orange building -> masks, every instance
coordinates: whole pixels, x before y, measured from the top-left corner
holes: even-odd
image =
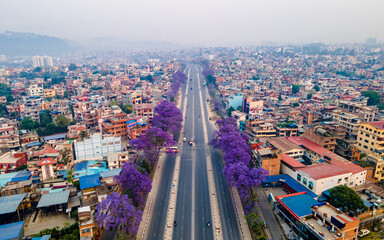
[[[102,129],[102,133],[111,134],[116,137],[128,138],[128,132],[127,121],[132,120],[127,117],[127,114],[123,113],[119,113],[106,118],[101,124]]]
[[[266,148],[262,148],[257,150],[252,150],[253,154],[253,162],[255,166],[264,168],[265,169],[269,171],[269,175],[279,175],[280,173],[281,157],[282,159],[281,151],[280,151],[276,149]]]

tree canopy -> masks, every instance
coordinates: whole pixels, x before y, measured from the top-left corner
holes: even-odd
[[[78,68],[77,67],[75,64],[71,63],[68,68],[69,71],[74,71]]]
[[[0,83],[0,96],[4,96],[6,97],[8,102],[12,101],[14,100],[12,94],[11,87],[4,83]]]
[[[71,121],[69,120],[71,119],[69,119],[63,115],[60,115],[56,117],[55,122],[57,126],[62,127],[62,128],[67,127],[69,126]]]
[[[330,194],[330,198],[329,203],[335,207],[344,209],[342,210],[345,211],[351,211],[356,212],[357,208],[361,210],[365,209],[364,203],[361,199],[360,197],[355,191],[348,187],[343,185],[340,185],[329,190]]]
[[[299,92],[299,90],[301,87],[301,85],[292,84],[292,94],[297,94],[295,93]]]
[[[164,131],[170,133],[176,133],[176,132],[181,130],[182,126],[183,119],[181,111],[172,103],[166,100],[163,100],[154,108],[155,114],[152,120],[152,126],[154,126],[160,128]]]
[[[367,105],[370,106],[379,104],[381,99],[381,95],[378,92],[374,91],[365,91],[364,93],[363,91],[363,96],[368,97],[368,100]]]

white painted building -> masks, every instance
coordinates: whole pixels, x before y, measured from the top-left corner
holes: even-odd
[[[74,146],[75,150],[75,160],[88,160],[101,159],[104,157],[106,157],[109,152],[121,152],[122,148],[121,137],[115,137],[107,135],[103,135],[99,133],[91,135],[89,139],[82,141],[75,142]]]

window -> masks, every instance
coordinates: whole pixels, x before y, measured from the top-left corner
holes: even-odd
[[[338,179],[338,183],[340,183],[342,179]]]
[[[306,187],[307,184],[307,180],[304,176],[303,178],[303,183]]]
[[[313,182],[311,181],[309,181],[308,185],[309,189],[313,190]]]
[[[299,174],[297,174],[297,181],[301,182],[301,175]]]
[[[87,233],[91,232],[90,231],[89,227],[88,229],[87,227]]]
[[[84,230],[83,228],[82,233],[85,234],[85,229]]]

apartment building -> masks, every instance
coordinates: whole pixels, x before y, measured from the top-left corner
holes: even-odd
[[[107,156],[108,152],[121,152],[122,148],[121,137],[117,137],[105,135],[100,134],[102,133],[98,133],[90,136],[90,138],[83,141],[78,141],[74,143],[74,151],[76,160],[88,160],[101,159]]]
[[[305,131],[303,136],[308,139],[333,152],[335,151],[336,141],[338,139],[344,139],[345,137],[345,129],[339,125],[335,124],[323,124],[321,125],[311,126]]]
[[[380,181],[384,179],[384,163],[383,159],[384,155],[384,121],[378,121],[374,122],[361,123],[358,131],[357,142],[356,147],[361,151],[367,153],[367,161],[375,163],[375,171],[374,176],[375,180]]]
[[[106,134],[111,134],[116,137],[120,137],[124,139],[127,138],[128,134],[127,128],[127,122],[131,120],[131,118],[128,118],[127,114],[123,113],[119,113],[108,117],[104,119],[101,123],[101,131]]]
[[[28,89],[29,95],[30,96],[36,96],[43,97],[44,95],[43,88],[43,84],[41,83],[37,83],[35,84],[31,84]]]
[[[293,123],[279,123],[275,125],[276,133],[277,136],[280,137],[289,137],[298,136],[298,125],[297,125]]]
[[[121,94],[121,100],[122,104],[128,104],[132,106],[136,104],[141,104],[142,102],[142,98],[141,94],[140,94],[136,92],[126,91],[122,91]]]
[[[44,89],[44,97],[46,98],[50,97],[54,97],[56,94],[56,93],[55,89]]]
[[[142,117],[146,117],[150,120],[152,120],[154,112],[154,107],[152,103],[144,103],[140,104],[135,104],[133,107],[134,111],[135,111],[137,116],[141,118]]]
[[[28,157],[27,152],[18,152],[16,153],[8,152],[0,156],[0,174],[6,173],[13,172],[17,169],[16,168],[22,165],[26,165],[28,160]]]
[[[281,161],[282,155],[281,157],[282,152],[279,150],[275,148],[271,148],[267,147],[268,148],[263,148],[255,150],[252,150],[252,154],[253,160],[252,158],[253,164],[257,167],[261,167],[269,171],[269,175],[279,175],[280,173],[280,169]]]
[[[20,148],[20,141],[19,136],[17,130],[13,126],[9,126],[5,125],[7,126],[0,127],[0,152],[5,152],[13,150],[16,150]]]
[[[360,118],[354,114],[342,112],[341,110],[337,110],[332,113],[333,121],[339,124],[345,128],[346,130],[346,139],[356,140],[357,139],[358,131],[361,121],[362,122]]]

